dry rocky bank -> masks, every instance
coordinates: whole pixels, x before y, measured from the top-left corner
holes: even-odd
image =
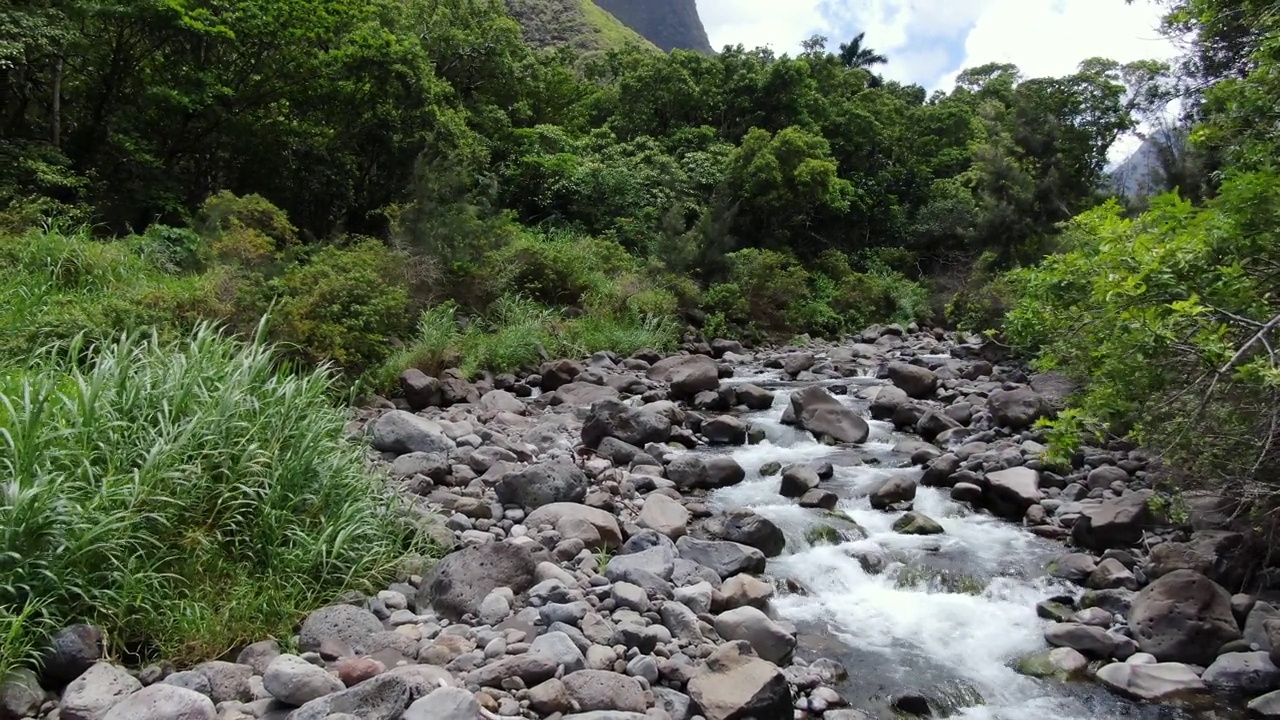
[[[840,514],[845,499],[833,490],[831,462],[745,468],[732,457],[703,450],[760,443],[765,433],[743,415],[785,403],[782,421],[855,456],[877,421],[913,435],[894,449],[911,461],[865,494],[874,510],[897,514],[894,532],[926,535],[944,531],[939,522],[913,507],[920,488],[942,488],[950,498],[1072,546],[1046,568],[1059,587],[1077,586],[1039,603],[1045,649],[1015,660],[1019,671],[1051,683],[1096,683],[1129,700],[1197,705],[1227,699],[1258,717],[1280,717],[1280,609],[1244,593],[1243,540],[1211,506],[1193,505],[1191,526],[1173,527],[1153,510],[1152,458],[1132,448],[1085,448],[1066,473],[1045,468],[1035,419],[1053,413],[1071,387],[1059,377],[1027,375],[991,348],[935,331],[873,326],[845,343],[751,353],[732,342],[694,343],[672,358],[645,352],[623,359],[604,352],[585,362],[550,361],[533,377],[500,376],[473,384],[450,372],[436,379],[411,370],[402,377],[404,400],[377,400],[356,411],[350,434],[370,442],[370,457],[418,509],[444,517],[439,539],[453,548],[429,573],[312,613],[299,630],[293,655],[270,639],[180,673],[161,665],[129,670],[101,659],[101,635],[87,625],[66,628],[56,637],[40,675],[14,677],[0,693],[0,717],[81,720],[464,720],[520,717],[571,720],[861,719],[954,711],[922,693],[889,693],[883,709],[851,707],[839,690],[850,672],[833,657],[801,657],[797,628],[776,611],[778,598],[808,589],[767,572],[769,561],[788,552],[791,542],[776,524],[748,507],[715,508],[706,495],[753,477],[770,477],[797,506],[831,514],[831,525],[807,541],[841,546],[866,532]],[[787,398],[751,382],[724,382],[745,368],[764,366],[797,388]],[[882,573],[890,558],[848,549],[868,574]]]

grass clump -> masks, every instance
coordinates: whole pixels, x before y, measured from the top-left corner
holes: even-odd
[[[50,623],[93,622],[106,630],[115,651],[141,658],[160,656],[180,662],[216,657],[239,644],[270,636],[287,637],[305,613],[349,590],[369,591],[390,577],[401,560],[427,549],[413,525],[371,478],[359,448],[343,440],[345,416],[329,402],[333,375],[325,368],[295,375],[284,371],[274,351],[259,339],[244,344],[201,324],[186,340],[166,341],[152,335],[128,335],[92,349],[78,342],[34,356],[25,368],[0,371],[0,519],[0,673],[29,658]]]

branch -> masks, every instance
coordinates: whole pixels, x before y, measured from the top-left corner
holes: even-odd
[[[1276,315],[1260,329],[1257,333],[1238,349],[1237,353],[1225,364],[1216,372],[1219,376],[1224,375],[1230,371],[1244,356],[1249,348],[1260,341],[1264,341],[1266,335],[1280,324],[1280,315]]]

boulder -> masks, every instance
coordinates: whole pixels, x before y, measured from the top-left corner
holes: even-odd
[[[1037,471],[1024,467],[1015,467],[987,474],[987,489],[984,497],[988,500],[992,510],[1009,519],[1016,520],[1022,519],[1028,509],[1043,499],[1039,486],[1040,476]]]
[[[824,389],[817,385],[804,388],[791,395],[791,408],[798,426],[810,432],[820,441],[830,440],[839,443],[861,444],[865,442],[869,435],[869,426],[854,410],[843,405]]]
[[[749,382],[736,386],[736,395],[739,402],[751,410],[766,410],[772,407],[775,397],[773,393]]]
[[[442,388],[439,380],[429,376],[417,369],[411,368],[402,372],[399,377],[399,384],[403,395],[410,408],[415,411],[442,405]]]
[[[1059,557],[1049,563],[1045,571],[1052,577],[1063,579],[1079,584],[1084,584],[1097,568],[1097,559],[1091,555],[1080,553],[1070,553]]]
[[[48,648],[42,655],[39,674],[43,682],[50,687],[60,687],[79,677],[103,657],[104,641],[103,633],[96,627],[84,624],[75,624],[61,629],[50,639]]]
[[[591,405],[582,429],[582,442],[589,447],[598,448],[604,438],[611,437],[633,446],[642,448],[649,443],[664,443],[670,438],[672,423],[668,417],[654,412],[631,407],[615,399],[606,399],[595,402]]]
[[[727,456],[718,456],[707,459],[703,464],[704,470],[704,486],[708,489],[715,489],[732,486],[742,482],[745,478],[745,470],[734,458]]]
[[[374,449],[399,455],[416,452],[447,454],[455,448],[454,442],[444,435],[439,425],[431,421],[408,412],[394,409],[384,414],[373,424],[371,432],[371,443]]]
[[[758,549],[767,557],[774,557],[781,554],[786,544],[784,533],[776,524],[749,508],[738,507],[708,519],[703,526],[704,532],[713,538],[734,542]]]
[[[742,445],[746,443],[748,428],[746,423],[739,419],[731,416],[718,416],[705,421],[702,425],[701,431],[711,445]]]
[[[783,372],[787,375],[794,378],[803,372],[812,368],[817,360],[812,352],[797,352],[790,354],[783,359],[782,364]]]
[[[895,475],[880,482],[869,492],[869,500],[872,508],[880,510],[903,509],[909,508],[916,495],[917,489],[917,483],[912,477],[903,475]]]
[[[1009,390],[997,390],[988,396],[988,408],[997,425],[1015,430],[1021,430],[1029,427],[1042,417],[1048,414],[1049,410],[1043,398],[1032,389],[1025,387]]]
[[[567,674],[563,677],[562,681],[569,694],[581,710],[586,712],[599,711],[610,711],[643,713],[647,707],[643,688],[635,678],[613,672],[586,669]]]
[[[340,692],[330,694],[304,704],[287,717],[291,720],[327,720],[330,716],[344,713],[365,720],[400,720],[408,707],[416,698],[416,693],[424,689],[418,687],[404,675],[392,673],[383,673]]]
[[[440,687],[413,702],[404,713],[403,720],[477,720],[481,717],[479,703],[471,693],[461,688],[451,687]]]
[[[680,557],[711,569],[723,580],[740,573],[761,573],[765,570],[766,562],[764,554],[758,549],[745,545],[728,541],[703,540],[686,536],[679,539],[676,544]]]
[[[562,359],[544,363],[538,371],[541,378],[540,388],[545,392],[552,392],[575,381],[584,369],[581,363],[566,359]]]
[[[1122,588],[1132,590],[1138,590],[1138,582],[1133,573],[1118,560],[1114,558],[1105,558],[1098,565],[1094,572],[1090,574],[1086,586],[1092,589],[1105,589]]]
[[[887,372],[891,382],[912,398],[919,399],[930,397],[934,392],[937,386],[938,378],[936,374],[927,368],[900,362],[894,362],[889,364]]]
[[[560,387],[548,396],[548,403],[554,405],[564,405],[574,408],[588,408],[595,403],[611,400],[616,401],[619,397],[619,391],[613,387],[582,382],[575,382]]]
[[[336,643],[358,653],[370,637],[384,630],[382,622],[372,613],[361,607],[343,604],[321,608],[313,612],[307,617],[299,631],[299,647],[305,652],[317,652],[325,644]]]
[[[715,618],[714,626],[718,634],[725,640],[746,640],[759,657],[776,664],[785,664],[794,652],[797,640],[794,633],[771,619],[763,612],[755,607],[746,605],[722,613]]]
[[[899,407],[909,403],[910,399],[906,392],[896,386],[888,385],[882,387],[877,391],[870,404],[870,413],[873,419],[886,420],[891,419]]]
[[[542,655],[551,660],[555,665],[564,667],[567,674],[584,669],[586,661],[582,651],[568,634],[562,631],[552,631],[536,637],[530,645],[529,652]],[[616,585],[623,585],[627,583],[616,583]]]
[[[252,667],[224,661],[210,661],[195,666],[192,670],[205,678],[209,684],[209,695],[216,704],[230,701],[247,702],[252,699],[251,680],[253,674]]]
[[[747,641],[733,641],[718,647],[688,681],[688,694],[698,712],[707,720],[739,720],[750,717],[763,718],[790,718],[793,713],[790,687],[785,676],[777,666],[756,656]]]
[[[1144,530],[1152,525],[1154,518],[1148,503],[1155,494],[1150,490],[1140,490],[1112,500],[1107,500],[1097,504],[1086,504],[1081,507],[1080,516],[1072,527],[1072,539],[1078,545],[1098,551],[1114,548],[1123,548],[1135,545],[1141,541]]]
[[[1088,666],[1088,659],[1077,650],[1067,647],[1054,647],[1019,659],[1015,667],[1019,673],[1032,677],[1043,678],[1051,678],[1061,681],[1065,681],[1077,678],[1083,675]]]
[[[477,613],[485,597],[495,588],[506,587],[516,594],[522,593],[533,585],[536,562],[530,550],[523,546],[505,542],[493,542],[482,545],[469,547],[446,556],[435,565],[428,577],[424,578],[417,597],[417,606],[420,611],[431,608],[448,619],[458,621],[464,615]]]
[[[897,533],[912,535],[926,535],[941,534],[945,532],[941,525],[931,518],[919,512],[912,511],[906,513],[892,524],[892,529]]]
[[[1180,663],[1139,663],[1115,662],[1104,666],[1097,671],[1096,679],[1110,690],[1124,697],[1145,702],[1163,702],[1190,698],[1207,693],[1207,688],[1192,668]]]
[[[46,699],[46,691],[41,687],[38,676],[31,669],[19,667],[11,670],[0,680],[0,718],[12,720],[37,716]]]
[[[1202,680],[1213,691],[1233,696],[1253,697],[1280,689],[1280,669],[1274,664],[1266,651],[1224,653],[1218,656],[1202,675]]]
[[[820,483],[820,479],[815,471],[807,466],[799,465],[791,465],[783,469],[779,493],[785,497],[796,498],[802,497],[807,492],[818,487]]]
[[[111,708],[101,720],[215,720],[217,715],[213,701],[204,695],[194,691],[162,683],[158,683],[139,690]]]
[[[1232,614],[1230,596],[1227,591],[1203,575],[1187,570],[1179,570],[1161,577],[1137,594],[1133,600],[1129,620],[1140,650],[1154,656],[1162,662],[1179,662],[1208,667],[1225,643],[1241,638],[1241,632]]]
[[[503,476],[495,487],[498,501],[507,505],[517,505],[526,509],[536,509],[552,503],[581,503],[586,497],[588,486],[586,477],[576,465],[565,461],[543,461],[530,466],[521,471]]]
[[[1045,641],[1056,647],[1069,647],[1092,658],[1108,659],[1116,649],[1117,640],[1102,628],[1078,623],[1068,622],[1049,625],[1044,631]]]
[[[689,512],[681,503],[662,493],[651,493],[645,497],[645,502],[636,523],[641,527],[652,529],[674,540],[687,534],[689,518]]]
[[[719,371],[714,359],[703,355],[678,355],[661,360],[651,366],[647,373],[648,378],[670,385],[671,396],[680,399],[691,400],[700,392],[717,389],[719,385]]]
[[[1273,691],[1249,701],[1247,708],[1252,717],[1268,719],[1273,719],[1280,718],[1280,691]]]
[[[323,669],[295,655],[284,654],[279,656],[271,662],[262,678],[263,686],[274,698],[287,705],[300,706],[310,701],[344,689],[343,683],[336,677]]]
[[[580,537],[590,549],[614,550],[622,545],[622,534],[615,516],[606,510],[575,503],[553,503],[538,508],[526,516],[524,523],[528,528],[537,528],[547,524],[556,529],[563,538]]]
[[[137,691],[142,689],[141,683],[124,669],[106,662],[98,662],[70,683],[63,693],[60,704],[60,717],[65,720],[101,720],[112,708]]]

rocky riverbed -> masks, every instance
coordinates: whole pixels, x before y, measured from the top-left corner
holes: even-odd
[[[1060,377],[1029,376],[986,344],[889,325],[843,342],[749,353],[733,342],[692,343],[680,354],[547,362],[537,375],[465,382],[454,372],[435,379],[413,371],[402,376],[403,400],[374,400],[357,411],[350,434],[370,444],[370,459],[434,526],[426,526],[453,550],[425,574],[314,612],[289,642],[264,641],[179,673],[163,664],[130,670],[101,660],[101,636],[90,626],[69,627],[58,635],[40,675],[15,676],[0,690],[0,717],[75,720],[465,720],[521,717],[572,720],[784,720],[944,716],[1000,720],[1229,717],[1246,706],[1253,717],[1280,717],[1280,673],[1272,659],[1273,639],[1280,642],[1280,610],[1240,591],[1245,581],[1242,542],[1211,501],[1192,506],[1192,522],[1174,528],[1154,510],[1151,458],[1135,448],[1084,448],[1065,473],[1046,468],[1036,419],[1054,412],[1070,388]]]

